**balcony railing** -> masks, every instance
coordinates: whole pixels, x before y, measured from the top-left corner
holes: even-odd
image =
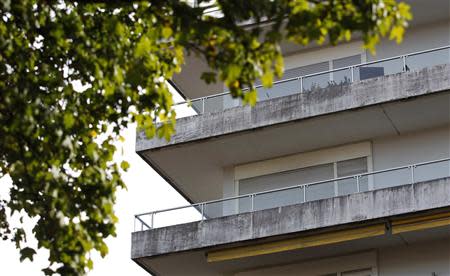
[[[139,231],[204,220],[231,215],[262,210],[307,202],[322,199],[379,189],[450,177],[450,158],[443,159],[420,163],[371,172],[310,183],[238,196],[156,211],[135,215],[134,230]]]
[[[307,93],[319,88],[325,88],[339,85],[343,85],[367,79],[409,71],[416,71],[431,66],[450,63],[450,45],[422,51],[355,65],[307,75],[284,79],[274,82],[272,88],[265,88],[261,85],[256,86],[258,94],[258,101],[266,100],[289,95],[301,93]],[[219,112],[229,108],[236,107],[242,104],[241,100],[233,98],[229,92],[226,92],[176,103],[173,107],[177,113],[177,118],[207,113]]]

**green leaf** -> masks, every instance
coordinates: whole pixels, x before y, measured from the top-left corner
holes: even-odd
[[[393,40],[394,38],[398,44],[402,42],[403,37],[404,33],[404,28],[400,26],[395,26],[397,27],[392,28],[391,33],[389,39]]]
[[[273,82],[273,72],[271,71],[267,71],[261,78],[262,83],[264,87],[271,87]]]
[[[98,156],[97,149],[98,147],[96,143],[95,143],[92,142],[87,145],[86,152],[89,157],[94,160],[98,160]]]
[[[66,129],[71,129],[75,122],[74,116],[70,113],[65,113],[64,116],[64,125]]]
[[[163,27],[162,32],[163,37],[165,38],[169,38],[172,34],[173,32],[171,28],[166,26],[167,27]]]
[[[46,275],[53,275],[55,273],[52,269],[48,268],[44,268],[46,269],[42,269],[43,273]]]
[[[128,162],[126,161],[122,161],[120,165],[123,170],[126,171],[128,170],[130,166]]]
[[[100,251],[100,253],[101,257],[105,257],[108,254],[109,250],[106,244],[105,243],[101,243],[99,251]]]
[[[214,83],[216,80],[216,73],[214,72],[203,72],[200,78],[206,82],[207,84]]]
[[[252,90],[244,95],[244,99],[243,100],[245,104],[250,104],[248,105],[254,106],[256,104],[257,100],[257,94],[256,90]]]
[[[92,259],[89,259],[87,263],[87,265],[88,269],[92,270],[93,268],[93,263]]]
[[[36,253],[37,252],[33,249],[29,247],[26,247],[20,250],[21,257],[20,255],[20,261],[22,262],[26,259],[30,259],[28,260],[33,261],[33,257]]]
[[[148,37],[144,35],[145,36],[142,36],[136,47],[136,49],[134,53],[136,57],[142,57],[146,55],[149,51],[151,47],[151,43]]]
[[[238,65],[236,64],[232,64],[228,66],[227,71],[227,76],[226,78],[227,82],[233,82],[240,77],[241,69],[242,68]]]

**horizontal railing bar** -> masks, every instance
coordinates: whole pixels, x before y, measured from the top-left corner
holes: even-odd
[[[407,54],[403,55],[406,56],[412,56],[420,54],[423,54],[436,51],[442,50],[450,48],[450,45],[445,45],[447,46],[443,46],[429,49],[420,51]]]
[[[450,45],[448,45],[439,47],[406,54],[396,56],[358,64],[349,66],[342,67],[320,72],[303,75],[298,76],[273,82],[272,86],[274,86],[282,83],[289,82],[294,80],[298,80],[301,78],[305,79],[306,78],[320,75],[327,74],[339,71],[347,70],[352,68],[356,68],[383,62],[398,59],[402,59],[403,57],[414,56],[441,50],[446,49],[450,49]],[[215,94],[197,98],[190,100],[186,100],[181,102],[175,103],[171,106],[186,104],[190,102],[194,102],[222,96],[231,94],[230,90],[225,92],[217,93]],[[254,88],[256,89],[265,87],[262,85],[256,85]],[[243,91],[248,91],[248,88],[244,88]]]
[[[354,178],[358,177],[362,177],[372,175],[388,172],[392,171],[396,171],[410,168],[412,166],[418,167],[424,165],[425,165],[442,162],[446,161],[450,161],[450,157],[446,159],[429,161],[426,162],[403,166],[380,170],[372,172],[363,173],[359,174],[331,179],[324,180],[308,183],[287,187],[275,189],[254,193],[253,195],[257,195],[277,192],[292,189],[303,188],[308,186],[312,186],[320,184],[345,180]],[[243,197],[247,196],[248,197],[250,195],[243,195]]]
[[[372,175],[405,169],[409,169],[411,167],[418,167],[426,165],[448,161],[450,161],[450,157],[447,158],[435,160],[412,164],[381,170],[353,175],[344,177],[340,177],[332,179],[324,180],[308,183],[287,187],[274,189],[260,192],[230,197],[219,199],[198,203],[176,207],[158,210],[139,214],[135,216],[142,216],[156,214],[181,209],[200,207],[201,205],[205,205],[232,200],[247,198],[264,194],[278,192],[293,189],[303,188],[320,184],[331,182],[341,181],[343,180]]]
[[[196,204],[184,205],[176,207],[174,207],[158,210],[147,212],[134,215],[139,217],[149,215],[156,214],[164,212],[167,212],[180,209],[193,208],[198,207],[202,204],[205,204],[203,203],[194,203]]]

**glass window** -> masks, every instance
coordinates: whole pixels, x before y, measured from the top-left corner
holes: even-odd
[[[320,72],[329,70],[329,61],[324,61],[326,62],[322,62],[309,65],[286,70],[283,76],[283,78],[289,78],[306,75]]]
[[[336,69],[350,66],[360,64],[361,62],[361,55],[359,54],[357,55],[351,56],[333,60],[332,62],[333,66],[333,69]],[[350,69],[341,69],[343,70],[334,71],[332,74],[332,79],[333,83],[338,84],[345,84],[350,83],[352,78]]]
[[[363,157],[338,162],[319,165],[288,171],[260,176],[239,180],[239,195],[250,194],[291,187],[292,188],[255,195],[253,203],[253,210],[259,210],[301,203],[302,202],[334,197],[337,189],[337,195],[344,195],[368,190],[368,177],[364,176],[359,178],[353,177],[337,181],[332,179],[356,175],[368,172],[367,161],[367,157]],[[246,198],[239,201],[239,210],[251,210],[251,201]],[[331,180],[306,187],[295,187],[299,185],[322,181]]]
[[[355,175],[367,172],[367,157],[362,157],[364,158],[359,158],[342,161],[337,162],[337,177],[343,177]],[[358,182],[356,178],[351,178],[337,181],[338,189],[338,194],[342,195],[354,193],[358,191],[368,191],[368,177],[363,177],[358,180]],[[357,188],[359,184],[359,189]]]
[[[355,55],[338,59],[336,59],[332,61],[333,65],[333,69],[341,68],[359,64],[361,63],[361,54],[357,54],[359,55]]]
[[[239,195],[265,191],[273,189],[287,187],[314,182],[317,181],[325,180],[334,178],[333,167],[333,163],[328,164],[319,165],[283,172],[254,177],[240,180],[239,183]]]
[[[295,170],[277,173],[239,180],[239,195],[254,193],[294,186],[318,181],[330,179],[334,178],[334,174],[333,163],[303,168]],[[286,190],[256,195],[254,199],[254,210],[258,210],[295,204],[304,202],[303,192],[303,188],[294,188]],[[316,198],[316,195],[320,197],[329,197],[329,192],[333,196],[335,188],[326,186],[318,186],[313,189],[308,191],[312,192],[314,189],[314,196],[312,197],[307,195],[307,199],[311,200]],[[242,202],[240,205],[240,209],[248,209],[247,203]]]

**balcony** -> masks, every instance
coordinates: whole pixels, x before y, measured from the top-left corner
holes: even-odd
[[[295,121],[306,125],[306,119],[332,114],[337,117],[344,117],[342,111],[349,111],[367,107],[367,112],[375,105],[384,106],[389,109],[392,102],[448,91],[450,87],[450,81],[448,77],[450,73],[450,46],[444,47],[369,63],[342,69],[340,71],[346,70],[351,81],[351,71],[354,78],[352,83],[328,86],[328,81],[314,83],[314,87],[321,87],[307,93],[297,93],[302,86],[298,85],[296,90],[282,90],[294,92],[289,95],[273,92],[267,94],[278,98],[262,99],[253,107],[246,106],[242,107],[236,99],[234,107],[222,103],[230,101],[222,99],[232,97],[226,93],[193,100],[194,104],[186,102],[176,104],[175,108],[179,116],[177,121],[176,132],[169,142],[164,139],[148,139],[143,132],[138,133],[136,144],[136,150],[140,152],[159,149],[178,144],[197,141],[246,131],[259,129],[263,132],[265,127],[284,124]],[[272,89],[292,83],[304,83],[307,78],[317,78],[324,75],[334,76],[336,70],[315,75],[299,77],[292,80],[284,80],[277,84]],[[355,80],[355,75],[360,79],[361,68],[371,68],[381,74],[381,70],[372,68],[383,68],[383,72],[388,75],[361,80]],[[414,114],[407,114],[411,109],[397,110],[389,115],[392,121],[404,121],[404,118],[393,118],[394,114],[403,117],[414,117]],[[378,121],[368,118],[360,128],[366,128],[368,121],[379,124],[384,114],[371,114],[378,117]],[[430,118],[426,119],[426,124],[435,123],[435,115],[430,114]],[[440,107],[434,106],[423,111],[440,110]],[[440,99],[435,102],[443,104],[447,99]],[[447,113],[448,107],[443,107],[442,111]],[[359,118],[369,114],[360,114]],[[391,68],[390,65],[398,65]],[[404,127],[395,126],[399,129]],[[203,109],[205,114],[201,115]]]
[[[272,88],[265,88],[260,85],[256,86],[259,102],[301,93],[312,93],[320,89],[327,89],[338,86],[342,86],[374,78],[406,72],[413,72],[437,65],[446,64],[450,64],[450,45],[441,47],[369,62],[338,68],[331,70],[279,80],[274,82]],[[184,101],[176,103],[173,107],[177,113],[177,118],[180,118],[212,113],[222,112],[228,109],[242,106],[242,101],[231,96],[229,92],[225,92],[203,97]]]
[[[404,250],[410,250],[419,240],[428,243],[442,243],[443,239],[448,239],[450,219],[450,158],[357,175],[344,179],[334,179],[329,181],[349,184],[356,190],[359,185],[360,192],[329,198],[310,200],[308,196],[315,194],[313,187],[324,183],[313,183],[303,186],[292,187],[289,194],[278,191],[267,191],[265,195],[277,196],[281,200],[271,206],[284,205],[281,207],[266,209],[256,201],[269,203],[263,193],[249,195],[244,199],[249,202],[254,201],[253,212],[240,212],[238,207],[239,199],[228,199],[235,202],[234,211],[225,216],[209,217],[208,210],[214,204],[224,207],[227,200],[209,202],[139,215],[136,219],[136,232],[132,233],[131,257],[135,262],[154,275],[235,275],[236,272],[249,270],[265,266],[275,266],[287,263],[297,263],[317,258],[321,259],[331,256],[342,256],[375,249],[389,252],[391,247],[408,243]],[[362,192],[370,181],[381,183],[388,187]],[[300,199],[289,202],[293,195],[298,195]],[[305,189],[307,201],[300,200]]]
[[[377,189],[400,186],[450,177],[450,158],[419,163],[382,170],[343,177],[278,189],[215,200],[135,215],[134,231],[142,231],[198,221],[201,221],[270,209],[341,196],[370,191]]]
[[[449,125],[450,121],[448,114],[450,107],[450,64],[425,67],[419,71],[411,71],[359,81],[350,84],[315,90],[309,93],[300,93],[259,102],[253,107],[237,107],[218,112],[177,119],[176,132],[169,142],[163,139],[147,139],[144,133],[137,133],[136,150],[141,157],[159,173],[181,194],[191,203],[204,202],[236,194],[223,194],[224,170],[242,164],[326,148],[366,141],[371,141],[376,144],[384,143],[384,139],[398,138],[435,128],[441,128]],[[422,158],[415,158],[411,155],[402,162],[374,167],[373,170],[448,157],[447,151],[441,150],[442,155],[434,154],[427,156],[419,154]],[[426,136],[417,141],[426,141]],[[401,147],[401,143],[395,146]]]

